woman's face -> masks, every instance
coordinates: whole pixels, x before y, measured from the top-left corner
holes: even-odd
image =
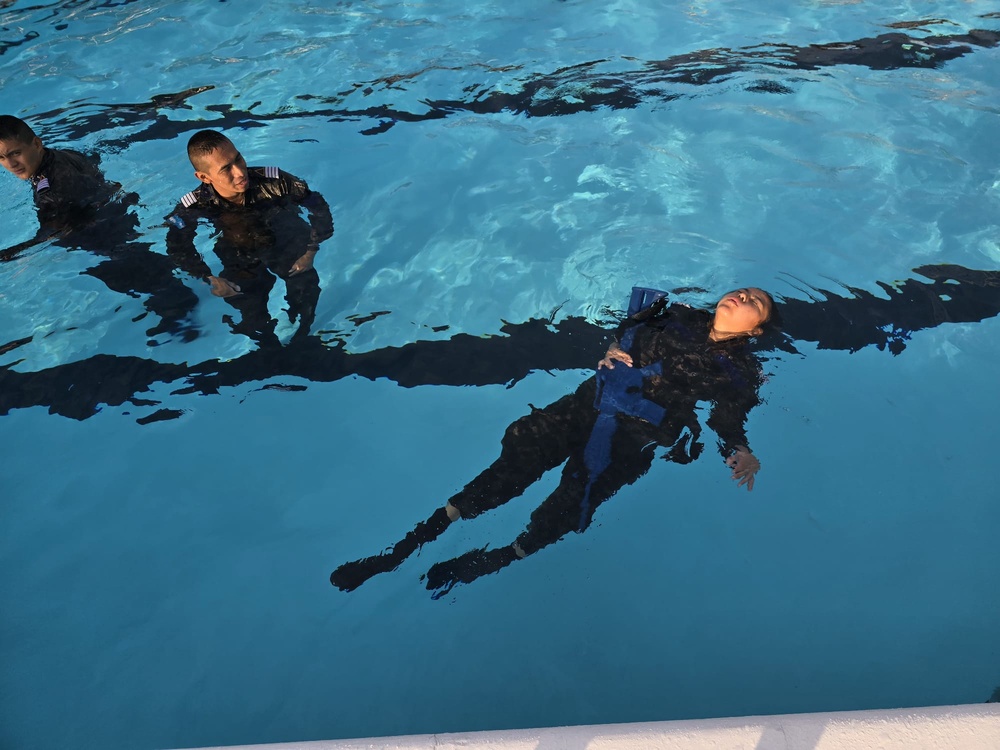
[[[723,296],[717,304],[713,324],[713,331],[721,335],[741,335],[758,333],[761,327],[770,317],[772,310],[772,304],[768,295],[759,288],[750,287],[736,290]]]

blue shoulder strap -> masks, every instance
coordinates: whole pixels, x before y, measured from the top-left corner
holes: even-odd
[[[667,293],[653,288],[636,286],[632,288],[631,296],[627,312],[627,318],[630,318],[647,309],[656,302],[667,297]],[[621,347],[627,350],[631,346],[635,331],[635,327],[630,327],[624,334],[620,343]]]
[[[627,312],[627,317],[631,317],[650,306],[658,300],[667,297],[667,292],[647,287],[633,286],[631,296]]]

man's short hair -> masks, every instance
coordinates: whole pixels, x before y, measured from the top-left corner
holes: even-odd
[[[187,154],[193,166],[197,169],[201,160],[221,148],[232,143],[227,137],[220,133],[210,130],[202,130],[193,135],[189,140],[187,147]]]
[[[19,118],[9,115],[0,115],[0,140],[16,140],[26,144],[30,143],[37,137],[32,128]]]

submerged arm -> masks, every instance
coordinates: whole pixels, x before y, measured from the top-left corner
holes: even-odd
[[[321,243],[331,237],[334,232],[334,225],[330,208],[326,201],[320,193],[311,190],[304,181],[286,172],[279,171],[283,189],[295,202],[307,210],[311,229],[310,237],[304,254],[298,258],[289,271],[291,276],[313,269],[313,261]]]
[[[756,473],[760,470],[761,466],[759,461],[746,446],[741,445],[736,447],[733,453],[726,460],[726,465],[732,469],[731,477],[734,481],[738,480],[738,487],[746,485],[749,492],[753,490]]]
[[[667,304],[667,297],[661,297],[647,307],[622,321],[617,328],[605,355],[598,363],[598,368],[614,369],[615,362],[620,362],[629,367],[633,366],[633,357],[621,347],[620,342],[629,330],[649,320],[662,312]]]
[[[50,229],[40,228],[32,239],[24,241],[0,250],[0,262],[6,262],[14,260],[24,251],[41,244],[48,240],[58,236],[58,233]]]
[[[329,205],[320,193],[310,190],[306,196],[297,202],[309,211],[309,220],[312,231],[309,250],[318,251],[319,244],[333,236],[334,232],[334,225]]]
[[[748,490],[753,490],[755,476],[762,466],[750,449],[746,433],[746,423],[750,411],[761,402],[757,391],[761,383],[761,376],[755,361],[744,363],[742,368],[726,356],[724,363],[730,381],[714,401],[707,424],[719,437],[719,449],[728,467],[732,469],[732,479],[737,480],[740,487],[746,485]]]
[[[168,256],[178,268],[210,285],[212,294],[219,297],[227,298],[240,293],[240,287],[211,273],[211,269],[195,247],[195,235],[199,216],[197,212],[180,204],[166,220],[168,228],[166,242]]]

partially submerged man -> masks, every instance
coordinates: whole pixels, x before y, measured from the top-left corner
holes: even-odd
[[[50,241],[68,249],[83,249],[107,259],[84,272],[99,279],[110,289],[133,296],[137,293],[149,294],[144,306],[162,319],[161,324],[146,331],[151,336],[165,331],[187,339],[193,338],[198,334],[185,319],[197,303],[197,297],[173,276],[173,266],[167,258],[151,251],[148,244],[136,243],[138,218],[129,208],[139,203],[135,193],[123,193],[120,184],[107,180],[95,160],[73,150],[48,148],[25,121],[10,115],[0,115],[0,165],[16,177],[30,184],[40,226],[34,238],[0,251],[0,260],[13,260],[29,248]]]
[[[106,181],[98,166],[79,152],[47,148],[29,125],[19,118],[3,114],[0,118],[0,165],[16,177],[31,183],[34,201],[42,224],[61,216],[67,216],[73,212],[82,213],[102,205],[112,198],[120,186]]]
[[[240,324],[229,323],[233,329],[265,345],[277,345],[276,324],[268,312],[268,297],[277,277],[285,281],[289,320],[300,322],[295,337],[306,337],[313,322],[320,289],[313,263],[320,244],[334,234],[333,222],[328,203],[302,180],[275,167],[248,167],[245,159],[226,135],[205,129],[190,138],[186,152],[201,186],[183,196],[168,220],[167,253],[180,268],[209,284],[213,295],[223,298],[242,314]],[[198,221],[210,223],[219,234],[213,250],[222,262],[222,269],[217,275],[198,252],[194,243]],[[298,213],[301,206],[309,213],[308,225]]]

